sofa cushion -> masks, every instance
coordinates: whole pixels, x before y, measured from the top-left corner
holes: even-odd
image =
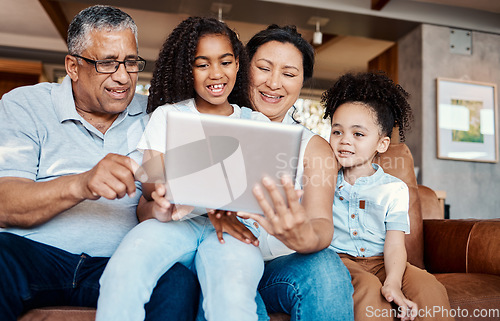
[[[451,307],[454,311],[456,321],[466,320],[491,321],[500,319],[499,311],[500,295],[500,276],[487,274],[465,273],[447,273],[443,274],[433,274],[446,288],[449,298]],[[475,318],[474,314],[478,314]]]
[[[52,307],[48,308],[43,308],[33,309],[29,311],[18,319],[18,321],[94,321],[96,313],[94,308],[72,307]]]
[[[500,219],[490,219],[485,221],[477,221],[471,231],[468,245],[467,266],[467,272],[472,273],[485,273],[489,274],[500,275]]]
[[[420,268],[424,268],[423,253],[423,229],[420,202],[418,192],[418,187],[414,170],[413,158],[409,149],[404,143],[399,143],[395,144],[391,144],[386,152],[376,157],[375,162],[381,166],[385,172],[398,178],[408,185],[410,197],[409,211],[410,223],[410,234],[406,235],[406,248],[408,255],[408,262]]]

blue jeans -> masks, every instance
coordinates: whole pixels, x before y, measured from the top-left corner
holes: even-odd
[[[312,320],[345,321],[354,320],[351,277],[347,269],[334,251],[328,248],[316,253],[303,255],[296,253],[280,257],[266,262],[264,273],[259,285],[259,292],[269,313],[275,313],[280,312],[290,314],[292,320]]]
[[[264,265],[260,250],[255,246],[241,242],[227,234],[224,235],[225,244],[220,244],[213,226],[208,218],[200,216],[187,220],[163,223],[153,219],[142,222],[131,230],[125,237],[107,265],[100,282],[101,286],[96,320],[109,321],[144,320],[143,306],[148,300],[157,279],[175,263],[179,262],[196,270],[203,295],[203,309],[208,320],[257,320],[257,307],[255,299],[258,284],[263,272]]]
[[[263,302],[261,297],[257,290],[256,292],[256,298],[255,298],[257,306],[257,311],[258,321],[268,321],[269,319],[264,302]],[[200,302],[198,310],[198,314],[196,318],[196,321],[207,321],[205,318],[202,304],[203,300],[203,296],[201,293],[200,298]]]
[[[51,306],[67,306],[96,307],[99,291],[99,279],[106,265],[109,258],[103,257],[91,257],[85,254],[77,255],[13,234],[5,232],[0,232],[0,321],[14,321],[23,313],[32,308]],[[161,278],[156,287],[150,302],[146,306],[146,320],[194,320],[196,313],[199,295],[199,288],[195,277],[192,272],[178,264]]]

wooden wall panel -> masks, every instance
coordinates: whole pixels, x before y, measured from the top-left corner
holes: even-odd
[[[42,66],[41,62],[22,61],[14,60],[0,59],[0,98],[5,93],[17,87],[21,86],[37,84],[40,81],[40,77],[42,73]]]
[[[381,70],[387,73],[388,76],[396,83],[398,83],[398,49],[397,44],[395,44],[389,48],[378,56],[369,61],[368,66],[368,71],[377,71]]]

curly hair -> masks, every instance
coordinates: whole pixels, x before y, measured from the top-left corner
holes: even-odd
[[[242,43],[237,34],[224,23],[213,18],[199,17],[189,17],[180,23],[165,40],[156,62],[148,98],[147,112],[151,114],[157,107],[167,103],[176,103],[180,101],[195,97],[194,82],[192,68],[199,40],[202,36],[214,34],[227,36],[231,43],[234,55],[239,62],[239,67],[234,88],[228,98],[229,103],[250,107],[248,91],[248,57]]]
[[[363,72],[356,74],[348,73],[340,77],[331,88],[324,92],[321,99],[321,103],[325,108],[325,112],[324,119],[330,118],[331,119],[338,107],[346,103],[353,102],[361,102],[370,108],[376,115],[378,123],[381,129],[381,134],[390,137],[395,126],[398,126],[400,139],[401,141],[405,140],[405,133],[410,127],[410,123],[413,118],[411,108],[407,100],[409,95],[400,85],[396,84],[383,72]]]
[[[311,78],[313,74],[314,63],[315,59],[315,53],[313,48],[302,36],[293,25],[289,25],[281,27],[273,23],[263,30],[254,35],[248,42],[246,47],[250,61],[258,49],[267,42],[276,41],[283,43],[290,43],[296,47],[301,52],[303,59],[304,81],[305,81]]]

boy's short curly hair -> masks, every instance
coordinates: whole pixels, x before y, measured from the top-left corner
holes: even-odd
[[[200,17],[189,17],[180,23],[167,38],[160,51],[154,70],[149,93],[147,112],[150,113],[160,106],[166,103],[175,103],[195,97],[192,69],[198,43],[202,36],[216,34],[227,36],[231,43],[234,55],[239,62],[239,68],[234,88],[228,98],[229,103],[250,107],[248,91],[248,58],[244,47],[237,34],[224,23],[214,18]]]
[[[376,115],[378,124],[381,128],[381,134],[390,137],[395,126],[398,126],[400,139],[401,141],[405,141],[405,133],[410,127],[410,123],[413,118],[411,108],[407,100],[409,95],[400,85],[396,84],[383,72],[363,72],[358,74],[348,73],[340,77],[332,87],[323,93],[321,100],[321,104],[325,107],[325,113],[324,118],[330,118],[331,119],[338,107],[345,103],[354,102],[359,102],[364,104],[370,108]]]

